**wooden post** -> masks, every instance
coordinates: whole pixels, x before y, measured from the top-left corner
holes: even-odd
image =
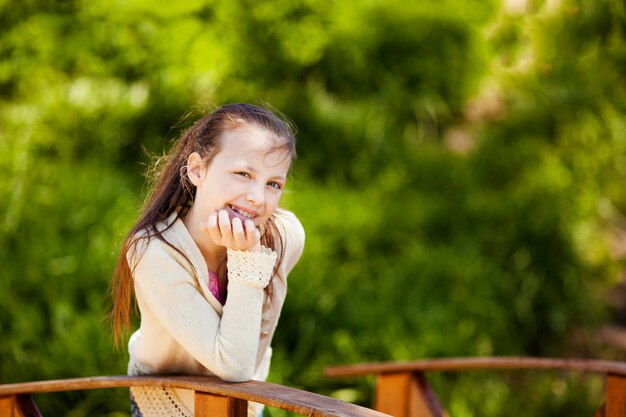
[[[422,373],[405,372],[401,373],[381,374],[377,376],[375,406],[375,410],[397,417],[444,417],[446,414],[437,399]]]
[[[5,397],[0,397],[0,416],[14,417],[14,412],[16,400],[16,396],[7,396]]]
[[[199,417],[247,417],[247,401],[239,399],[201,392],[195,392],[194,412],[194,416]]]
[[[624,376],[612,374],[607,374],[606,379],[605,396],[606,400],[605,407],[605,417],[622,417],[626,416],[626,377]]]

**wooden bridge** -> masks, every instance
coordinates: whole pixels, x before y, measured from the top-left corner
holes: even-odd
[[[593,417],[626,417],[626,363],[616,361],[517,357],[475,357],[422,360],[418,361],[358,364],[326,368],[325,374],[330,377],[355,377],[369,375],[376,375],[376,395],[374,407],[376,411],[313,393],[270,383],[253,381],[238,383],[227,383],[215,377],[191,376],[145,376],[141,377],[109,376],[30,382],[0,385],[0,417],[42,417],[30,395],[55,392],[128,387],[163,387],[187,389],[195,391],[195,417],[245,417],[247,413],[247,402],[252,401],[311,417],[427,417],[447,417],[448,415],[439,403],[435,394],[428,384],[425,376],[426,372],[457,372],[477,370],[553,370],[601,374],[605,379],[605,393],[603,399],[598,399],[598,403],[602,404]]]

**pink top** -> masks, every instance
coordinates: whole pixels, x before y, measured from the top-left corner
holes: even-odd
[[[224,305],[226,301],[226,288],[219,280],[217,276],[213,271],[209,271],[209,288],[211,292],[220,303]]]

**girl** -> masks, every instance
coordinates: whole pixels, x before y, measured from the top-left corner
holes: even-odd
[[[295,157],[295,137],[288,125],[267,109],[247,104],[230,104],[222,107],[205,116],[184,132],[167,158],[148,198],[141,216],[126,238],[113,277],[113,312],[114,336],[117,343],[130,324],[130,307],[133,289],[141,317],[140,328],[130,337],[128,375],[163,374],[192,374],[215,375],[226,381],[266,380],[271,356],[270,344],[286,294],[286,277],[302,254],[305,232],[293,213],[277,208],[291,163]],[[132,416],[193,416],[193,391],[157,388],[131,388]],[[261,408],[251,403],[248,414],[260,413]]]

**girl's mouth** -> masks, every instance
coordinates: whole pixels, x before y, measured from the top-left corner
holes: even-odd
[[[233,212],[241,217],[245,219],[254,219],[258,215],[247,212],[232,205],[228,204],[228,208]]]

